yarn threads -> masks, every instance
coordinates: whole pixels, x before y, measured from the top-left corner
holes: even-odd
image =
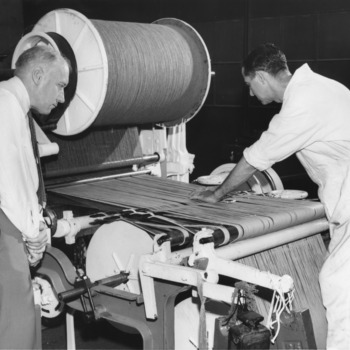
[[[61,135],[71,135],[81,132],[91,125],[98,126],[161,124],[167,126],[175,126],[194,117],[202,106],[208,93],[211,76],[210,58],[204,42],[195,29],[183,21],[171,18],[161,19],[152,24],[90,20],[75,10],[67,9],[58,9],[50,12],[40,19],[31,33],[44,32],[55,32],[64,37],[71,46],[76,58],[78,70],[78,80],[76,93],[69,107],[58,123],[56,132]]]
[[[127,124],[131,122],[136,123],[147,123],[155,121],[161,122],[188,118],[194,111],[196,101],[192,101],[188,96],[194,97],[194,88],[198,90],[197,80],[194,75],[198,62],[194,62],[194,56],[189,43],[177,28],[154,24],[143,24],[97,21],[92,21],[100,34],[106,49],[110,74],[109,75],[106,98],[96,123],[98,125],[108,123],[114,118],[113,113],[117,111],[118,123]]]

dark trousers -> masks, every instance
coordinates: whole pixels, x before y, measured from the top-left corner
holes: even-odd
[[[11,223],[2,210],[0,210],[0,349],[35,349],[36,345],[36,331],[35,312],[33,292],[29,266],[26,254],[25,244],[22,239],[22,236],[18,229]]]

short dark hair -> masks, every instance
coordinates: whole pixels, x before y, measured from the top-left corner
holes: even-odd
[[[46,45],[36,45],[22,52],[18,58],[15,65],[15,75],[21,74],[25,68],[34,61],[43,63],[48,65],[58,61],[58,60],[62,59],[66,61],[70,71],[71,67],[69,60],[65,57],[59,52],[55,50],[51,47]]]
[[[286,56],[278,47],[271,43],[267,43],[260,45],[249,53],[242,65],[243,71],[244,76],[249,76],[254,78],[256,71],[264,71],[274,76],[275,76],[281,71],[289,70],[288,68]]]

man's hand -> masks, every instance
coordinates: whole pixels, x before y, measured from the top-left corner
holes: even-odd
[[[193,200],[198,200],[209,203],[215,203],[219,201],[221,199],[215,195],[215,190],[209,190],[207,189],[203,191],[196,191],[191,194],[190,198]]]
[[[233,168],[222,184],[214,189],[206,189],[203,191],[197,191],[191,194],[190,198],[195,200],[199,200],[210,203],[216,203],[226,195],[237,188],[251,177],[257,170],[247,162],[243,156],[239,162]]]
[[[28,249],[36,253],[41,253],[45,251],[46,245],[48,242],[47,230],[46,232],[47,227],[44,222],[40,222],[39,230],[39,234],[37,237],[31,238],[30,237],[26,238],[26,244]]]
[[[28,254],[28,259],[31,266],[36,266],[43,256],[43,252],[45,251],[48,241],[47,230],[46,232],[47,227],[44,222],[40,222],[39,230],[39,234],[37,237],[33,238],[27,238],[26,240],[26,244],[29,255]]]

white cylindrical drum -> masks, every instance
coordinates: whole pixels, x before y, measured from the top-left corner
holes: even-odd
[[[159,124],[173,126],[189,120],[197,113],[204,103],[209,89],[211,73],[210,58],[206,47],[202,39],[195,29],[181,20],[169,18],[158,20],[151,24],[90,20],[80,13],[70,9],[59,9],[48,13],[39,20],[31,32],[23,39],[32,42],[31,35],[36,36],[40,33],[55,33],[63,37],[72,48],[77,65],[77,84],[75,96],[59,121],[55,133],[62,135],[73,135],[83,131],[92,124],[95,126],[122,125]],[[13,60],[17,59],[22,50],[16,50]],[[18,47],[24,47],[29,45],[20,42]]]

